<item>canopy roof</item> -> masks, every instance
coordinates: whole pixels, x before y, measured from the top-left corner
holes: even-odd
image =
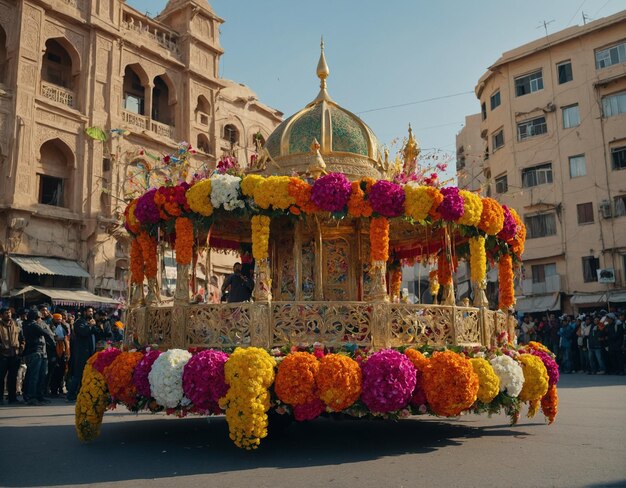
[[[10,259],[21,268],[28,273],[40,275],[52,275],[85,278],[90,278],[89,273],[80,266],[76,261],[36,256],[11,256]]]
[[[11,296],[16,297],[31,297],[39,294],[49,297],[54,305],[77,306],[93,306],[97,307],[105,305],[114,306],[120,305],[117,300],[96,295],[84,289],[63,289],[49,288],[37,286],[29,286],[12,293]]]

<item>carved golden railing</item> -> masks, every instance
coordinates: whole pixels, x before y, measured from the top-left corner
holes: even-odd
[[[135,336],[140,344],[156,344],[160,347],[201,347],[226,349],[238,346],[279,347],[291,344],[320,342],[327,346],[351,344],[378,349],[406,345],[429,346],[494,344],[499,333],[507,329],[507,315],[483,308],[440,305],[417,305],[380,302],[323,302],[305,301],[291,302],[267,302],[193,305],[176,303],[168,307],[142,307],[129,310],[126,322],[128,340]]]

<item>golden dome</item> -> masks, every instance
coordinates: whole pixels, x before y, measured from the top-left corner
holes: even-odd
[[[320,91],[316,98],[303,109],[290,117],[277,127],[267,140],[264,147],[275,164],[268,164],[267,173],[290,175],[294,172],[299,174],[310,173],[313,168],[317,170],[321,167],[320,156],[325,165],[324,172],[341,172],[351,179],[356,179],[366,176],[377,178],[384,177],[386,169],[378,141],[372,130],[357,116],[341,107],[330,98],[326,86],[326,80],[330,73],[324,54],[324,46],[322,40],[320,57],[317,69],[317,75],[320,79]]]

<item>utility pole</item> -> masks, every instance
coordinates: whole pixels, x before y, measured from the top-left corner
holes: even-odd
[[[543,27],[545,32],[546,37],[548,37],[548,30],[547,26],[556,21],[553,19],[549,21],[547,21],[543,20],[537,28],[539,29],[539,28]]]

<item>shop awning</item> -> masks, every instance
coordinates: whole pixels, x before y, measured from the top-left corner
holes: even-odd
[[[114,306],[120,305],[118,301],[114,299],[96,295],[84,289],[59,289],[34,286],[28,286],[11,294],[12,297],[31,296],[39,294],[46,296],[52,301],[54,305],[73,306],[92,306],[97,307],[105,305]]]
[[[621,291],[623,292],[611,292],[609,295],[609,302],[615,303],[622,302],[626,302],[626,291]]]
[[[593,294],[578,294],[571,296],[570,303],[574,305],[586,305],[593,306],[597,305],[606,304],[606,293],[597,293]]]
[[[89,273],[86,271],[75,261],[44,257],[16,256],[10,256],[11,260],[26,272],[39,275],[53,275],[86,278],[90,277]]]
[[[552,294],[522,297],[521,297],[516,300],[515,308],[518,312],[529,313],[560,310],[560,294],[557,292]]]

